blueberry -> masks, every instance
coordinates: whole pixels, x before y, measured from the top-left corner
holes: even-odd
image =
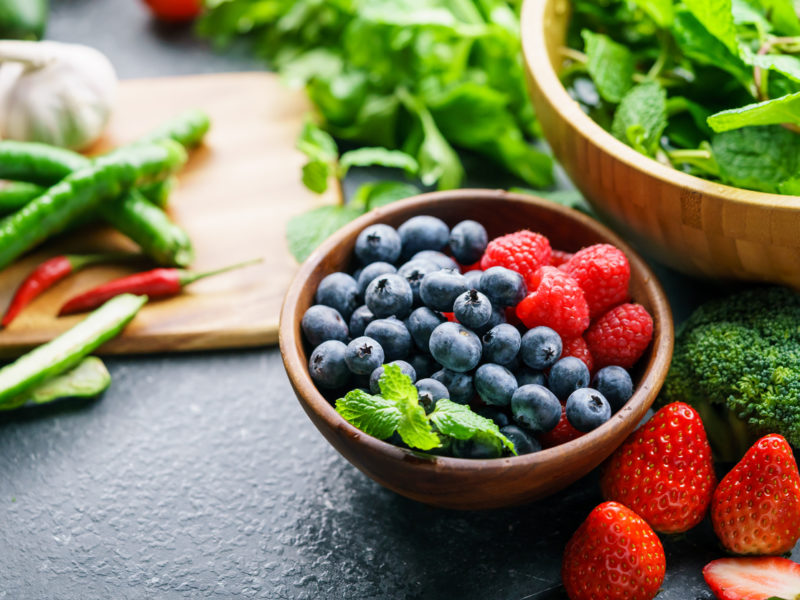
[[[462,404],[469,404],[474,397],[473,377],[469,374],[457,372],[447,369],[442,369],[432,374],[431,377],[446,386],[450,394],[450,399],[454,402]]]
[[[406,358],[409,354],[413,345],[413,341],[411,335],[403,322],[394,317],[390,317],[383,319],[377,319],[368,324],[365,330],[365,335],[377,341],[383,349],[385,355],[384,360],[388,362]]]
[[[522,340],[520,354],[523,361],[526,365],[535,370],[544,370],[551,366],[560,358],[562,351],[562,342],[558,333],[548,327],[540,326],[529,330],[522,336]]]
[[[407,360],[414,368],[419,379],[429,378],[434,372],[441,368],[429,354],[418,353],[414,355]]]
[[[385,365],[381,365],[373,370],[369,379],[369,389],[372,394],[379,394],[380,392],[379,380],[384,373]],[[412,383],[416,381],[416,373],[413,367],[408,362],[401,360],[395,360],[388,363],[389,364],[400,367],[402,373],[406,375],[411,379]]]
[[[520,387],[525,385],[534,384],[541,385],[546,387],[547,381],[545,374],[543,372],[534,370],[523,366],[515,372]]]
[[[420,285],[420,296],[425,305],[435,310],[446,312],[452,312],[455,300],[460,295],[468,291],[466,280],[458,271],[446,269],[433,272],[425,276]]]
[[[502,449],[500,445],[494,442],[492,438],[477,437],[467,440],[454,439],[452,443],[452,451],[454,456],[459,458],[484,459],[499,458],[502,454]]]
[[[378,261],[393,263],[399,258],[401,251],[401,237],[395,229],[385,224],[377,224],[366,227],[358,236],[355,245],[355,254],[364,265]]]
[[[500,429],[501,433],[512,442],[518,455],[533,453],[541,450],[541,445],[537,440],[515,425],[508,425]]]
[[[480,366],[475,373],[474,378],[474,382],[476,390],[483,401],[487,404],[498,406],[507,406],[510,404],[512,397],[518,386],[516,379],[511,371],[500,365],[489,363]]]
[[[480,361],[482,348],[480,340],[476,334],[458,323],[446,322],[436,327],[430,336],[429,345],[432,356],[443,366],[448,369],[459,372],[469,371],[476,367]]]
[[[500,428],[504,427],[510,424],[511,422],[509,417],[501,408],[493,406],[484,406],[475,410],[476,413],[485,418],[491,419]]]
[[[356,278],[358,285],[360,294],[363,295],[368,285],[372,280],[381,275],[396,273],[397,269],[391,264],[386,262],[378,261],[366,265],[361,271],[360,275]]]
[[[373,279],[366,288],[365,297],[365,302],[371,312],[378,318],[394,315],[400,318],[404,318],[412,307],[413,295],[409,283],[401,276],[397,274],[386,274]]]
[[[352,313],[358,305],[359,290],[357,282],[350,275],[340,272],[336,272],[326,276],[319,284],[316,293],[316,303],[332,307],[338,311],[343,319],[349,320]]]
[[[419,401],[427,413],[430,413],[435,407],[438,400],[443,399],[450,399],[450,395],[448,389],[441,382],[431,378],[420,379],[416,384],[419,396]]]
[[[482,336],[483,350],[483,361],[507,366],[516,358],[521,346],[521,336],[518,330],[510,324],[502,323],[492,328]]]
[[[406,325],[418,348],[424,352],[429,352],[429,342],[431,334],[435,328],[447,321],[441,314],[426,307],[421,307],[414,310],[406,320]]]
[[[347,347],[343,342],[336,340],[330,340],[324,342],[315,348],[310,357],[308,366],[310,375],[316,384],[322,388],[332,389],[344,386],[350,378],[350,372],[347,366],[345,356]]]
[[[347,346],[345,354],[345,358],[347,365],[351,372],[358,375],[370,375],[375,369],[383,364],[384,360],[384,351],[378,342],[371,338],[365,336],[361,336],[352,340]]]
[[[435,271],[440,270],[440,267],[431,261],[423,259],[414,259],[403,264],[398,270],[398,274],[406,278],[412,290],[414,304],[418,304],[422,302],[419,295],[419,288],[423,278],[428,274]]]
[[[608,401],[613,412],[618,411],[630,398],[633,393],[633,383],[629,374],[624,368],[617,366],[608,366],[601,369],[597,372],[592,380],[591,384],[593,388],[598,390]]]
[[[440,219],[430,216],[423,215],[410,218],[397,229],[402,245],[402,252],[404,257],[409,257],[423,250],[431,250],[438,251],[445,247],[449,239],[450,232],[448,226]]]
[[[486,296],[474,289],[470,289],[457,297],[454,302],[453,309],[454,314],[457,320],[467,327],[472,329],[480,327],[486,324],[492,316],[492,306],[489,300]]]
[[[350,317],[349,326],[349,334],[353,337],[359,337],[363,335],[366,327],[369,323],[375,319],[375,316],[366,305],[362,305],[355,310]]]
[[[611,408],[606,398],[597,390],[584,387],[572,392],[567,400],[565,410],[568,422],[577,430],[583,432],[588,432],[598,427],[610,419],[611,415]]]
[[[565,357],[554,364],[549,373],[548,378],[548,385],[550,389],[561,401],[565,401],[571,393],[580,388],[586,388],[589,384],[590,378],[590,374],[588,369],[583,361],[575,357]]]
[[[464,265],[470,265],[478,261],[482,256],[488,244],[488,235],[486,229],[478,222],[471,220],[465,220],[454,226],[450,233],[449,242],[450,250],[457,261]]]
[[[561,417],[561,404],[556,396],[544,386],[536,384],[529,384],[518,388],[514,393],[510,403],[514,420],[533,433],[545,433],[555,428]]]
[[[483,293],[487,295],[493,304],[501,306],[514,306],[524,299],[527,294],[527,287],[523,277],[519,273],[503,267],[497,266],[490,268],[483,272],[480,285]]]
[[[468,288],[477,290],[482,291],[480,286],[480,282],[483,272],[484,271],[478,270],[471,270],[463,273],[463,275],[467,281]]]
[[[488,322],[482,326],[475,329],[475,333],[481,336],[483,335],[498,325],[506,323],[505,311],[504,307],[496,306],[493,305],[492,314]]]
[[[410,260],[425,260],[433,263],[441,269],[459,270],[459,265],[451,258],[442,252],[431,250],[423,250],[412,256]]]
[[[322,305],[313,305],[307,309],[302,318],[301,325],[304,334],[311,345],[315,347],[327,340],[335,340],[346,342],[348,338],[349,333],[347,325],[337,310],[328,306]]]

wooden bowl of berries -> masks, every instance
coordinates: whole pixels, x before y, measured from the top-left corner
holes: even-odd
[[[333,235],[302,264],[285,297],[280,323],[280,346],[286,370],[300,403],[317,428],[342,455],[372,479],[402,495],[431,505],[459,509],[484,509],[522,504],[554,493],[588,473],[613,452],[642,419],[658,393],[670,364],[673,342],[672,314],[662,289],[645,262],[613,232],[583,214],[534,197],[489,190],[462,190],[427,194],[385,206],[359,218]]]

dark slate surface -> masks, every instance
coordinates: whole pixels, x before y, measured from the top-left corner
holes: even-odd
[[[560,553],[569,536],[600,498],[594,475],[545,501],[522,508],[480,513],[461,513],[435,509],[406,500],[378,486],[350,466],[318,434],[299,407],[288,384],[277,349],[108,359],[115,382],[100,402],[17,417],[0,423],[0,599],[344,598],[481,598],[545,600],[564,598],[559,583]],[[108,53],[122,78],[260,68],[240,50],[224,56],[213,54],[186,29],[154,26],[137,0],[55,0],[49,38],[91,44]],[[685,538],[666,541],[669,568],[660,600],[710,599],[699,571],[706,561],[720,554],[707,522]],[[668,272],[660,271],[680,318],[708,291]]]

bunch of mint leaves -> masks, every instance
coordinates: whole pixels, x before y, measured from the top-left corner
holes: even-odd
[[[795,0],[574,0],[563,79],[571,94],[595,121],[639,152],[689,173],[739,187],[768,192],[800,196],[800,2]]]
[[[334,177],[341,179],[350,167],[378,165],[402,170],[425,187],[458,188],[465,176],[459,149],[479,154],[535,189],[553,184],[553,159],[530,143],[541,134],[525,88],[520,41],[519,0],[205,0],[207,11],[198,24],[198,31],[222,47],[241,37],[291,85],[304,87],[313,105],[315,125],[307,124],[297,145],[310,158],[303,170],[303,181],[311,190],[322,193]],[[323,208],[294,223],[288,233],[291,251],[298,260],[303,260],[321,239],[374,205],[416,193],[419,188],[408,183],[391,183],[378,190],[367,190],[355,205]],[[356,149],[341,154],[335,139]],[[302,235],[317,226],[319,235]]]
[[[371,395],[360,389],[351,391],[336,401],[336,411],[350,423],[367,434],[382,440],[388,439],[396,432],[410,448],[426,451],[442,448],[450,439],[465,440],[479,439],[484,443],[494,447],[499,456],[504,448],[516,456],[514,444],[504,436],[494,422],[475,413],[467,406],[439,398],[433,411],[427,415],[419,401],[417,389],[407,375],[397,365],[387,364],[379,381],[380,395]]]

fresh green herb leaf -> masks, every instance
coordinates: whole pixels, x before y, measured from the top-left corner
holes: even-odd
[[[587,69],[601,96],[607,101],[613,103],[619,103],[628,90],[632,87],[635,68],[635,60],[633,54],[624,46],[617,43],[607,36],[585,30],[581,32],[585,45],[585,51],[587,58]]]
[[[763,7],[765,13],[778,31],[783,34],[789,36],[795,36],[800,35],[800,19],[798,15],[800,8],[794,0],[758,0],[759,4]]]
[[[772,25],[763,13],[758,8],[754,6],[747,0],[732,0],[732,14],[735,25],[754,25],[766,32],[772,30]]]
[[[372,166],[382,166],[382,167],[403,169],[409,175],[415,175],[419,169],[419,164],[413,157],[399,150],[390,150],[380,147],[364,147],[346,152],[342,155],[339,161],[340,173],[340,178],[344,177],[350,167],[355,166],[361,167]]]
[[[738,44],[736,36],[731,0],[683,0],[683,3],[708,32],[725,45],[733,55],[738,55]]]
[[[793,178],[786,181],[782,182],[778,185],[778,191],[782,194],[800,196],[800,176],[798,176]]]
[[[338,147],[333,137],[307,118],[297,142],[297,148],[306,155],[309,159],[327,162],[331,162],[337,160],[338,156]]]
[[[419,403],[417,389],[409,377],[402,372],[399,366],[390,364],[385,364],[384,372],[379,381],[380,390],[383,397],[394,402],[401,415],[397,425],[397,430],[403,441],[411,447],[423,450],[429,450],[440,446],[441,441],[433,431],[424,409]]]
[[[368,434],[379,439],[387,439],[396,431],[402,416],[396,402],[382,397],[368,394],[362,390],[357,389],[347,393],[345,397],[336,400],[336,411],[351,424]]]
[[[800,82],[800,60],[797,56],[781,54],[767,54],[761,55],[750,52],[745,59],[749,64],[773,71],[781,74],[796,82]]]
[[[485,436],[499,442],[514,454],[517,454],[512,442],[501,433],[496,423],[473,412],[468,406],[456,403],[446,399],[439,399],[436,404],[436,408],[429,416],[430,420],[441,434],[462,440],[468,440],[478,436]]]
[[[724,181],[736,186],[768,192],[778,192],[781,183],[794,177],[800,172],[800,136],[780,126],[766,126],[746,127],[716,134],[712,139],[712,146],[714,157],[719,167],[721,176]]]
[[[318,194],[324,193],[328,188],[328,182],[332,172],[331,164],[318,160],[311,160],[302,167],[302,182],[308,189]]]
[[[323,206],[291,218],[287,227],[287,238],[290,252],[298,262],[302,262],[326,239],[341,227],[363,214],[363,209],[338,206]]]
[[[748,126],[759,125],[767,125],[788,123],[800,125],[800,92],[770,100],[716,113],[708,118],[708,123],[715,132],[721,132]]]
[[[649,81],[637,85],[624,96],[615,114],[611,129],[614,136],[628,144],[643,154],[653,157],[658,149],[660,138],[667,124],[666,94],[661,85],[654,81]]]
[[[641,8],[659,27],[666,28],[670,27],[674,19],[674,9],[672,0],[633,0],[633,2]]]
[[[353,208],[362,207],[366,210],[371,210],[391,203],[406,198],[419,194],[421,190],[412,184],[400,182],[388,181],[365,183],[356,191],[348,205]]]

